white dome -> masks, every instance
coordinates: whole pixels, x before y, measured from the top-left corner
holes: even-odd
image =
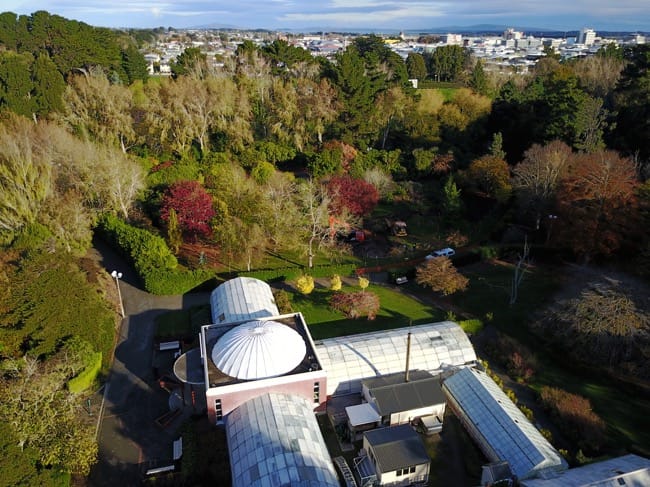
[[[249,380],[260,379],[282,375],[294,369],[303,359],[306,353],[305,342],[298,332],[283,324],[273,321],[261,321],[257,320],[242,324],[225,333],[216,343],[212,351],[212,359],[217,368],[227,375],[240,379]]]

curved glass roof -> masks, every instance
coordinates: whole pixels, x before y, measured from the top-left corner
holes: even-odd
[[[282,375],[291,371],[301,363],[306,353],[306,344],[298,332],[286,325],[275,321],[263,321],[257,320],[244,323],[230,330],[219,338],[212,351],[212,359],[217,368],[229,376],[245,380],[251,380],[267,378]]]
[[[568,467],[565,460],[486,373],[472,368],[465,368],[445,380],[442,387],[455,405],[454,410],[460,409],[460,412],[493,451],[488,457],[495,455],[499,458],[490,460],[507,461],[519,480],[534,477],[542,470],[563,470]]]
[[[268,393],[245,402],[226,417],[226,430],[232,476],[232,487],[290,486],[319,487],[339,487],[339,482],[313,411],[313,407],[307,399],[287,394]]]
[[[268,284],[258,279],[246,277],[239,277],[227,281],[218,286],[211,294],[210,299],[212,318],[214,324],[239,322],[264,317],[276,316],[280,314],[274,299],[271,288]]]
[[[443,322],[375,332],[325,339],[315,343],[316,352],[324,369],[327,373],[327,395],[340,395],[361,391],[361,380],[368,378],[404,371],[406,364],[407,334],[411,331],[411,345],[409,365],[410,370],[420,369],[436,374],[447,368],[470,364],[476,362],[476,355],[468,336],[455,322]]]

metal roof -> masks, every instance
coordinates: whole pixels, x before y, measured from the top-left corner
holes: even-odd
[[[327,387],[327,395],[340,395],[361,391],[361,380],[403,371],[406,363],[407,334],[411,331],[410,368],[424,370],[436,374],[449,368],[475,363],[476,355],[470,340],[463,330],[455,322],[443,322],[326,339],[316,342],[316,352],[328,376]]]
[[[349,421],[352,426],[357,426],[372,423],[378,423],[382,418],[372,405],[368,403],[363,403],[361,404],[344,407],[349,420]]]
[[[372,449],[379,468],[382,473],[394,471],[401,468],[428,463],[430,460],[421,438],[409,424],[382,428],[365,432],[364,435]]]
[[[438,378],[427,374],[430,377],[407,382],[404,382],[404,374],[399,373],[392,376],[400,381],[395,383],[383,385],[377,387],[369,388],[371,395],[375,399],[375,403],[379,413],[384,417],[393,413],[414,410],[445,403],[445,398]]]
[[[531,478],[543,471],[554,470],[565,470],[567,465],[565,460],[486,373],[472,368],[465,368],[445,380],[442,387],[449,397],[452,408],[467,420],[493,452],[485,452],[488,458],[494,455],[493,461],[501,460],[509,463],[513,472],[521,479]]]
[[[633,454],[622,456],[570,469],[553,478],[525,480],[524,487],[618,487],[622,486],[629,487],[646,487],[650,485],[650,460]]]
[[[312,404],[304,398],[287,394],[267,393],[246,402],[226,416],[226,430],[232,476],[232,487],[278,487],[282,486],[301,487],[339,487],[338,479],[314,414]]]
[[[221,284],[211,293],[210,301],[213,324],[228,323],[279,315],[279,311],[276,305],[271,288],[268,284],[258,279],[246,277],[237,277]]]

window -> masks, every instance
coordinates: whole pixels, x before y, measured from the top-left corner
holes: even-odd
[[[223,322],[225,319],[225,314],[223,313],[221,313],[218,318],[220,322]]]
[[[319,382],[314,382],[313,391],[313,397],[314,403],[319,404],[320,402],[320,386]]]
[[[410,468],[409,466],[409,473],[415,473],[416,469],[416,467],[415,466],[411,466]]]
[[[220,423],[223,419],[223,415],[221,401],[220,399],[216,399],[215,402],[215,409],[216,421]]]

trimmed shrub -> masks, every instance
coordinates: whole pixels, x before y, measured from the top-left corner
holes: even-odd
[[[358,284],[361,289],[364,290],[369,286],[369,279],[366,278],[362,276],[359,276],[358,279]]]
[[[380,301],[379,296],[372,292],[366,291],[359,291],[350,293],[336,293],[330,299],[330,305],[334,310],[342,312],[347,318],[354,319],[362,317],[366,317],[370,320],[374,319],[380,308]]]
[[[330,282],[330,290],[335,291],[340,291],[342,287],[342,282],[341,277],[337,274],[335,274],[331,277]]]
[[[88,365],[75,377],[69,380],[67,384],[67,388],[71,393],[78,394],[86,390],[91,387],[100,371],[102,366],[102,352],[97,352],[92,354],[92,357]]]
[[[302,275],[296,279],[296,287],[299,292],[306,295],[311,293],[314,289],[314,285],[315,286],[313,277],[309,275]]]

